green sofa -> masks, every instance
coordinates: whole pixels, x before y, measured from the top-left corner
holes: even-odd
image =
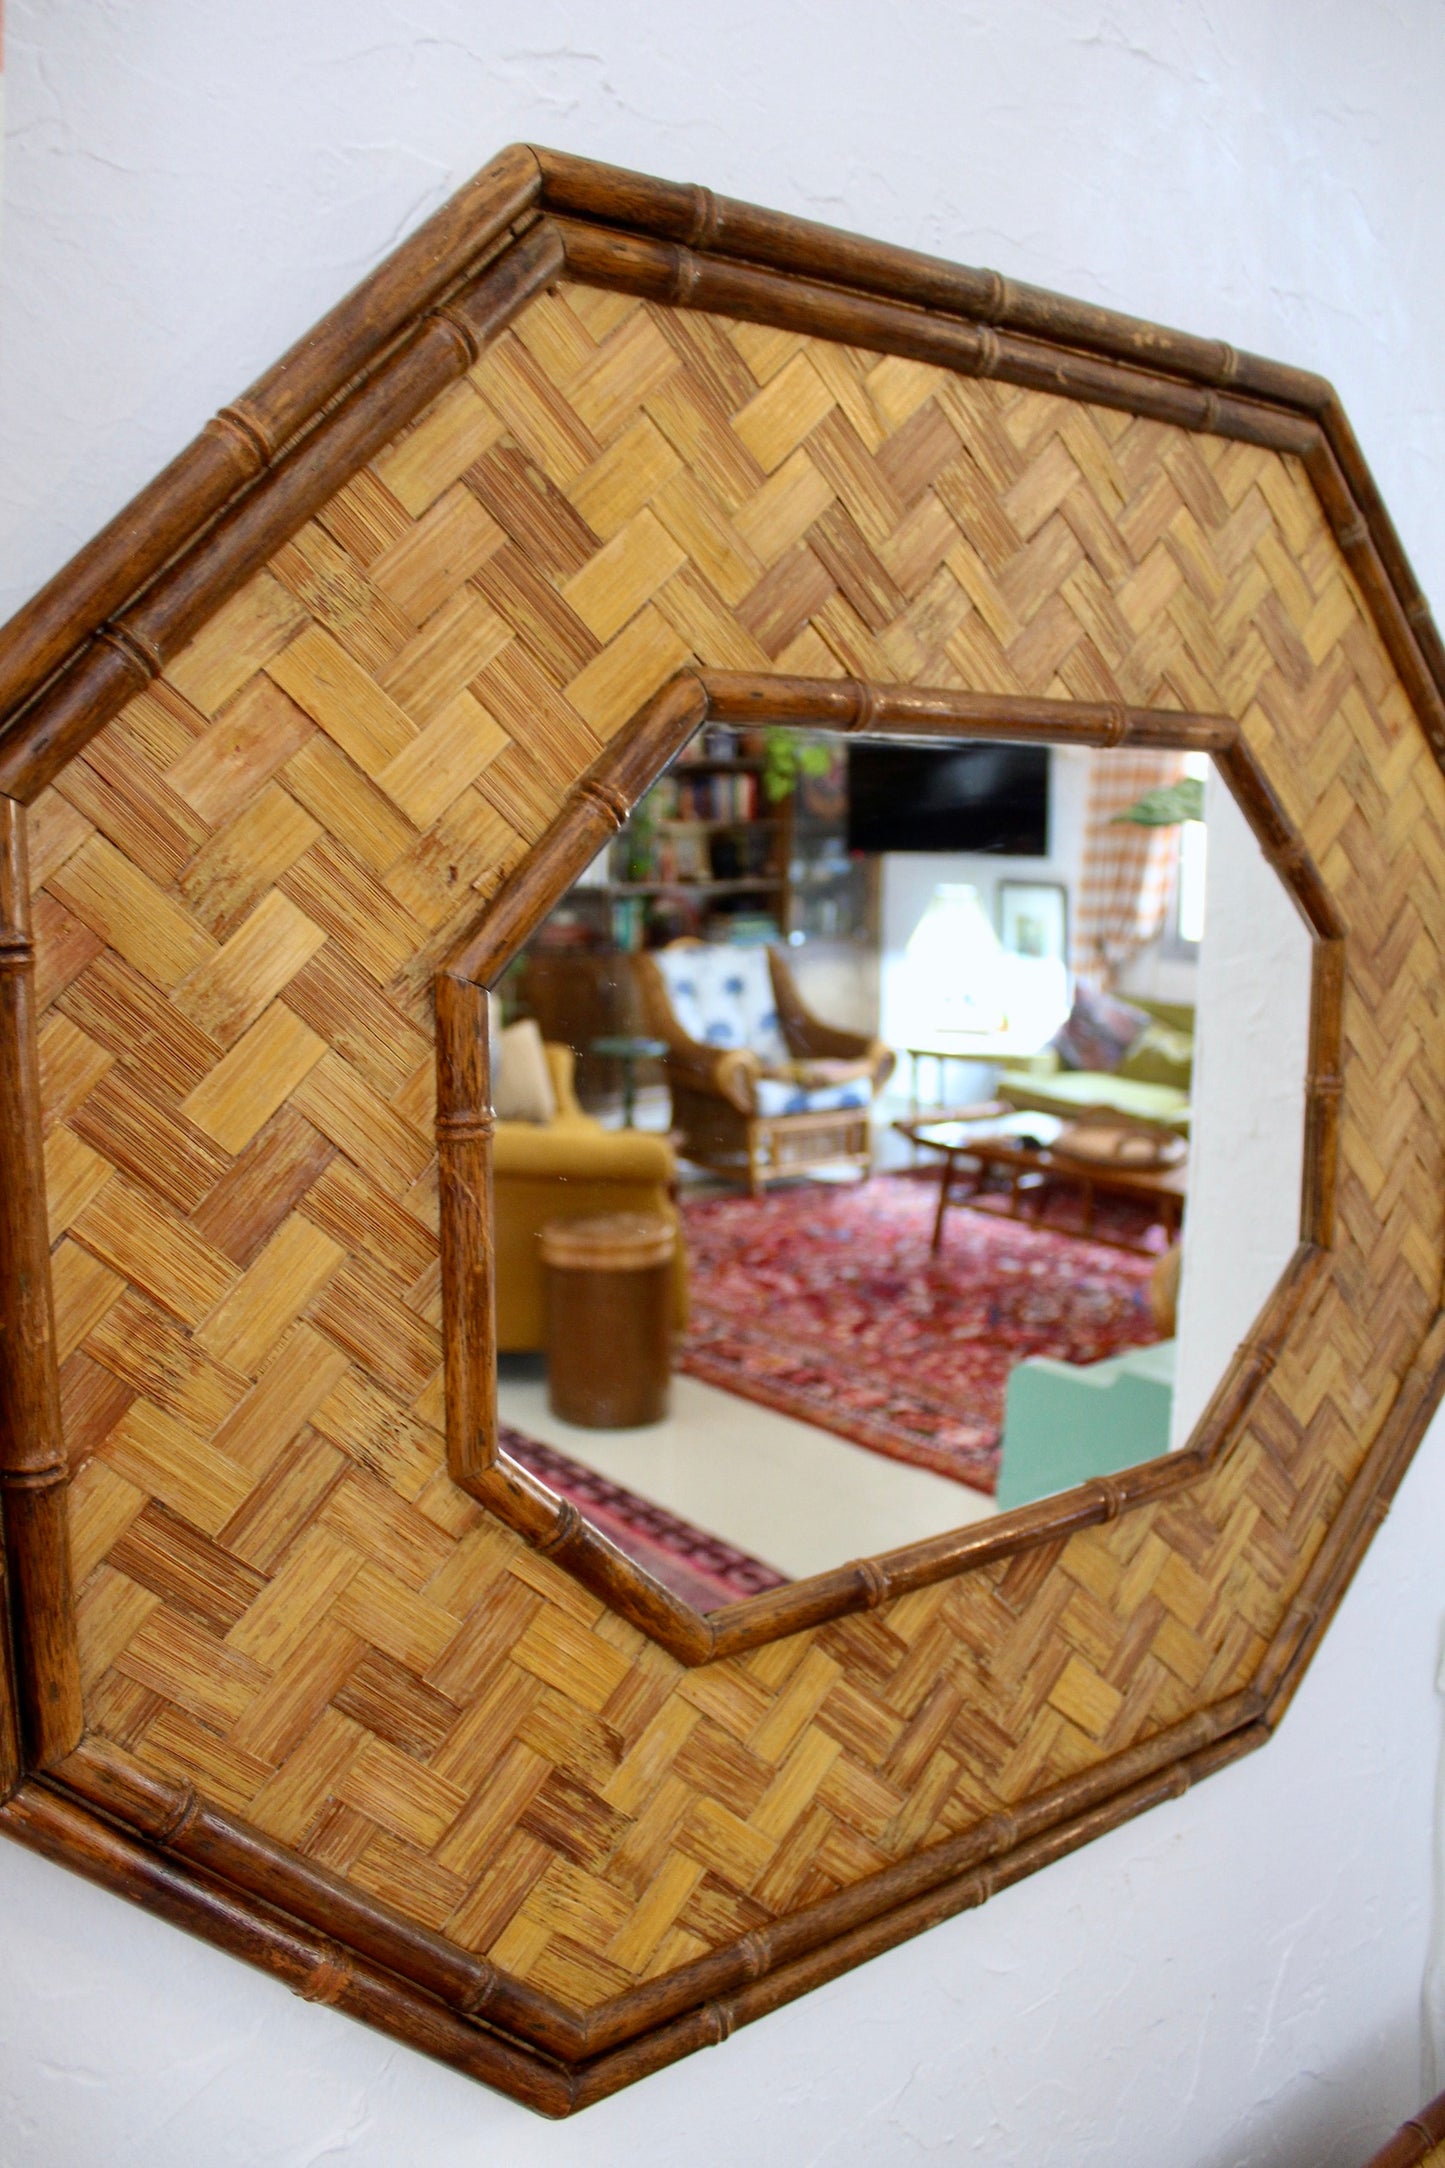
[[[1019,1111],[1043,1112],[1071,1122],[1096,1114],[1114,1114],[1124,1119],[1165,1127],[1187,1138],[1189,1131],[1195,1012],[1193,1006],[1126,997],[1152,1020],[1114,1072],[1067,1070],[1052,1047],[1013,1063],[999,1074],[996,1096]]]

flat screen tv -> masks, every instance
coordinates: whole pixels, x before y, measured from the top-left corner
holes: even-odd
[[[848,747],[848,846],[860,852],[984,853],[1028,857],[1048,854],[1049,748],[984,741],[940,748],[859,740]]]

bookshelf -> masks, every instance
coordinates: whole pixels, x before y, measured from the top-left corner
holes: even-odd
[[[707,730],[698,750],[686,752],[649,792],[610,849],[605,890],[611,906],[611,931],[614,947],[627,953],[689,935],[705,939],[778,940],[788,932],[791,799],[774,803],[766,793],[766,761],[727,732]]]
[[[788,939],[828,951],[866,942],[875,923],[875,884],[866,865],[846,854],[846,770],[839,756],[826,776],[800,775],[782,797],[769,795],[766,734],[708,727],[648,792],[618,836],[543,923],[509,977],[508,1005],[537,1018],[545,1037],[561,1039],[576,1048],[579,1097],[594,1106],[618,1090],[617,1065],[590,1052],[593,1039],[636,1030],[627,957],[683,937],[766,944]]]

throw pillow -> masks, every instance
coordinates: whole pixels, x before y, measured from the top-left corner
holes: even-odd
[[[1126,1001],[1093,988],[1079,980],[1070,1016],[1051,1042],[1066,1069],[1114,1073],[1128,1048],[1146,1029],[1151,1021],[1147,1012]]]
[[[748,1048],[766,1063],[785,1062],[789,1057],[777,1014],[766,950],[731,944],[709,946],[689,941],[658,952],[656,958],[679,1026],[695,1041],[722,1050]]]
[[[501,1030],[493,1041],[492,1096],[497,1119],[544,1124],[556,1119],[557,1103],[540,1030],[535,1019],[523,1019]]]
[[[1119,1066],[1118,1073],[1137,1082],[1165,1085],[1187,1092],[1191,1085],[1193,1058],[1193,1037],[1155,1021],[1131,1044]]]

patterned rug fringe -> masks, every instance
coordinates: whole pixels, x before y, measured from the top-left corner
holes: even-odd
[[[499,1438],[506,1451],[554,1490],[582,1506],[599,1531],[681,1598],[703,1612],[785,1584],[788,1577],[754,1557],[545,1444],[499,1424]]]

